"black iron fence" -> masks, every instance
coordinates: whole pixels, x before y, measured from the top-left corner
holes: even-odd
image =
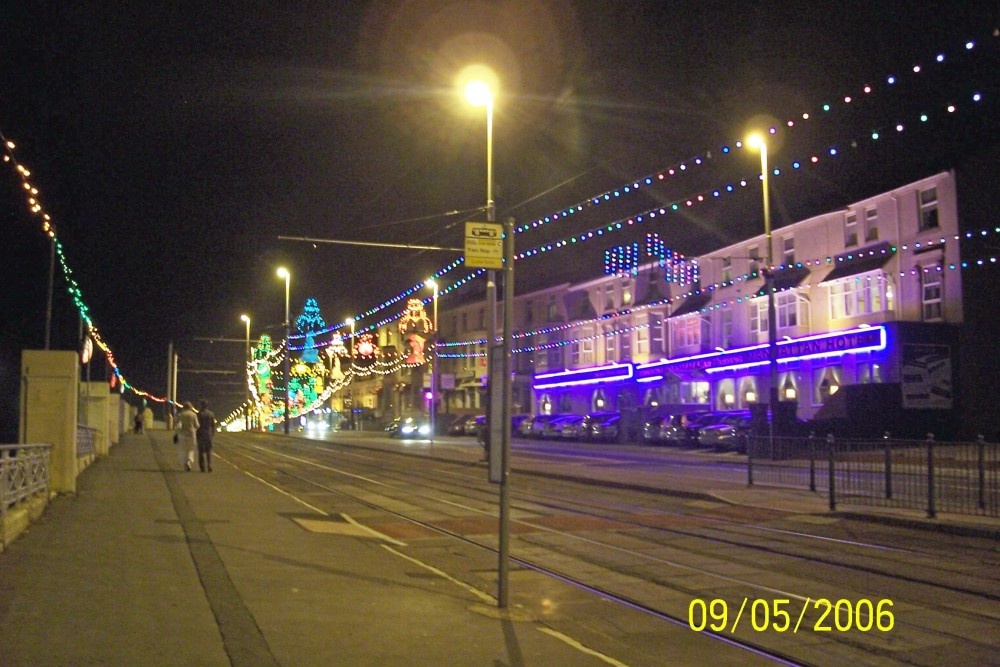
[[[975,442],[936,442],[931,435],[925,440],[903,440],[888,438],[860,440],[808,437],[803,438],[769,437],[765,435],[748,437],[748,481],[750,485],[766,485],[805,488],[828,495],[831,511],[840,503],[845,504],[925,510],[930,518],[941,512],[1000,517],[1000,444],[987,442],[982,438]]]

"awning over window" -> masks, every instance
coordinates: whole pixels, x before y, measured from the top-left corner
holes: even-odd
[[[890,242],[883,242],[876,245],[860,249],[855,252],[839,254],[835,259],[836,267],[821,281],[820,285],[876,270],[882,268],[894,254]]]
[[[702,292],[688,297],[678,308],[669,315],[670,318],[689,314],[696,312],[711,302],[711,293],[706,292]]]
[[[781,291],[796,287],[807,277],[810,275],[810,270],[806,267],[794,267],[776,271],[771,280],[771,284],[776,291]],[[757,294],[765,295],[766,291],[763,286]]]

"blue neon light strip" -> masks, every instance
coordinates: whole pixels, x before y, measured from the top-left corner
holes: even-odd
[[[634,372],[633,364],[614,364],[601,367],[541,374],[535,376],[533,385],[534,389],[542,389],[593,384],[603,382],[612,382],[632,379]]]
[[[637,383],[648,383],[664,379],[665,371],[688,372],[700,370],[709,373],[739,370],[769,365],[767,343],[731,350],[719,351],[632,365],[615,365],[595,368],[536,375],[534,388],[541,389],[591,384],[606,381],[620,381],[634,378]],[[843,331],[813,335],[790,340],[777,341],[777,360],[780,365],[808,359],[816,359],[884,350],[887,346],[887,333],[884,326],[865,326]]]

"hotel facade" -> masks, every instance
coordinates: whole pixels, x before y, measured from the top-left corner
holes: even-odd
[[[954,427],[957,329],[963,320],[960,236],[955,175],[949,170],[832,211],[776,229],[772,235],[773,266],[769,278],[764,234],[692,259],[673,254],[653,232],[641,243],[607,252],[605,274],[585,283],[566,283],[533,290],[519,286],[514,299],[513,345],[513,413],[582,413],[615,410],[641,418],[653,411],[746,410],[760,412],[771,391],[767,290],[774,299],[776,379],[781,412],[795,420],[862,420],[867,426],[901,433],[935,427],[942,433]],[[455,304],[440,303],[435,377],[439,415],[484,414],[487,377],[485,302]],[[387,416],[426,409],[424,395],[431,376],[425,366],[354,386],[355,396]],[[389,324],[378,331],[379,345],[398,347],[398,335]]]

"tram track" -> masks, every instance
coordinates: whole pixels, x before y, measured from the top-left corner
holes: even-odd
[[[525,514],[536,513],[540,507],[556,513],[572,513],[614,522],[624,530],[654,531],[661,539],[651,540],[631,534],[630,538],[649,541],[650,548],[662,547],[664,535],[708,542],[701,548],[702,554],[714,551],[711,546],[754,551],[776,557],[810,560],[801,554],[740,542],[733,538],[707,535],[695,531],[676,529],[594,511],[592,507],[564,499],[557,503],[536,494],[519,489],[519,496],[530,495],[530,499],[520,500],[514,508]],[[623,576],[636,576],[627,569],[615,568],[611,558],[593,558],[593,547],[617,550],[631,557],[641,556],[658,566],[685,570],[695,575],[713,577],[725,586],[736,586],[751,591],[750,596],[756,598],[783,596],[794,600],[807,601],[808,597],[739,577],[728,577],[706,568],[649,556],[635,549],[627,549],[518,518],[517,523],[543,534],[555,536],[560,540],[571,539],[586,546],[579,549],[561,552],[587,565],[607,569]],[[493,515],[487,510],[472,506],[478,504],[488,506],[495,501],[483,490],[463,484],[459,490],[425,474],[425,468],[414,471],[397,471],[365,455],[366,462],[358,464],[373,466],[371,472],[347,473],[355,480],[377,483],[380,492],[405,494],[407,503],[418,500],[404,485],[416,483],[438,495],[447,494],[464,501],[448,500],[426,493],[420,493],[419,501],[449,505],[464,512]],[[287,480],[347,498],[377,512],[382,512],[437,534],[495,553],[495,549],[488,544],[430,521],[422,520],[333,485],[289,469],[289,465],[280,465],[258,459],[259,463],[281,473]],[[687,626],[690,620],[681,614],[583,580],[570,572],[555,569],[536,559],[512,556],[512,560],[520,566],[566,582],[619,604],[625,605],[676,625]],[[947,591],[994,601],[998,596],[986,592],[934,582],[833,560],[813,558],[810,564],[829,568],[845,568],[852,571],[924,586],[936,586]],[[745,646],[747,650],[785,664],[802,662],[771,645],[712,632],[713,638]],[[294,459],[295,464],[316,466],[329,474],[346,474],[343,470],[299,456],[292,457],[285,451],[253,445],[262,452]],[[697,519],[716,526],[753,530],[767,527],[694,514]],[[870,652],[872,648],[868,642],[859,643],[846,635],[833,637],[832,645]],[[701,589],[680,587],[667,579],[652,582],[682,595],[695,596],[705,594]],[[916,555],[915,551],[891,547],[838,540],[831,541],[863,549],[888,550]],[[966,642],[969,637],[944,630],[931,630],[942,641]],[[794,531],[780,531],[783,535],[797,539],[816,539],[830,542],[830,538]],[[907,624],[904,620],[900,626],[914,633],[927,632],[927,627]],[[330,449],[308,445],[308,449],[321,456]],[[975,620],[980,617],[958,608],[954,612]],[[660,511],[675,517],[693,515]]]

